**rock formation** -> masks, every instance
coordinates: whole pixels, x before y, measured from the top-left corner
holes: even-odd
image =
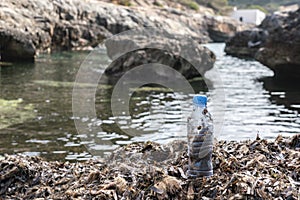
[[[198,12],[190,10],[173,8],[167,5],[146,7],[142,6],[133,6],[127,7],[101,1],[91,0],[47,0],[43,1],[35,0],[11,0],[9,1],[1,1],[0,6],[0,48],[1,60],[6,61],[13,61],[34,60],[34,56],[40,52],[48,52],[60,50],[72,50],[89,49],[113,34],[116,34],[133,28],[149,26],[153,27],[159,30],[162,29],[172,34],[177,34],[183,36],[190,36],[198,42],[203,43],[213,40],[217,41],[221,41],[236,33],[234,32],[247,28],[242,24],[225,17],[221,20],[209,12],[209,9],[200,8]],[[210,17],[204,17],[204,15],[210,15]]]
[[[254,57],[259,48],[263,46],[265,43],[268,36],[268,32],[262,29],[256,28],[255,29],[242,31],[237,33],[236,35],[228,40],[226,44],[225,51],[228,54],[239,57]]]
[[[106,69],[106,74],[110,76],[120,77],[123,74],[134,67],[150,63],[157,63],[171,67],[176,70],[187,79],[203,75],[207,71],[212,68],[216,58],[214,54],[209,50],[193,40],[193,39],[181,36],[177,36],[169,35],[168,33],[159,31],[160,32],[151,30],[136,30],[135,32],[123,33],[120,35],[112,37],[105,42],[105,45],[108,51],[108,56],[113,60],[113,64]],[[174,74],[166,74],[158,71],[157,76],[177,76]]]
[[[269,67],[274,71],[276,75],[291,77],[297,77],[300,73],[300,9],[294,12],[284,13],[276,13],[267,17],[258,28],[258,29],[248,30],[238,33],[226,43],[225,51],[228,54],[236,56],[246,56],[254,58],[263,64]],[[256,40],[253,41],[253,37],[250,36],[256,36]]]
[[[277,75],[284,76],[288,76],[299,77],[300,71],[300,8],[298,11],[289,13],[284,15],[272,16],[269,17],[263,22],[262,27],[269,31],[269,36],[267,40],[265,45],[258,51],[255,57],[258,61],[274,70]]]

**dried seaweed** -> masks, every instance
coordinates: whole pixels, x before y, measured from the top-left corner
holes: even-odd
[[[167,145],[161,145],[151,142],[131,144],[117,150],[108,158],[114,162],[96,160],[79,163],[48,162],[38,157],[30,157],[19,155],[6,156],[0,160],[0,199],[33,199],[37,198],[50,199],[116,199],[129,200],[134,199],[138,200],[149,199],[236,199],[300,199],[300,166],[299,135],[292,138],[287,138],[279,136],[273,141],[269,141],[258,138],[253,141],[236,142],[220,141],[215,143],[213,155],[214,175],[210,177],[190,180],[186,177],[186,173],[188,161],[186,143],[182,141],[177,141]]]

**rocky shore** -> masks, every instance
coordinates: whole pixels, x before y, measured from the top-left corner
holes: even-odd
[[[180,35],[174,35],[161,31],[157,32],[157,29],[147,29],[143,30],[137,30],[130,32],[122,33],[106,40],[105,44],[108,56],[114,61],[106,70],[106,74],[111,82],[115,78],[119,78],[127,71],[135,67],[147,64],[153,65],[153,63],[164,65],[176,69],[176,72],[180,72],[180,76],[184,76],[187,80],[196,77],[203,76],[205,72],[211,69],[216,59],[215,55],[207,48],[198,43],[194,42],[194,40]],[[167,73],[163,70],[156,69],[155,74],[152,74],[153,77],[164,79],[171,77],[177,77],[176,73],[169,72]],[[136,76],[143,76],[146,78],[145,74],[136,74]]]
[[[34,199],[38,198],[53,199],[182,199],[293,199],[300,199],[300,135],[289,138],[279,136],[273,141],[269,141],[258,138],[252,141],[236,142],[230,142],[222,141],[216,142],[213,154],[214,175],[212,177],[190,180],[185,176],[188,164],[186,143],[182,141],[176,141],[165,146],[150,142],[133,144],[118,149],[106,160],[91,160],[87,162],[76,163],[62,162],[48,162],[37,157],[29,157],[18,155],[2,157],[0,161],[0,199]]]
[[[262,24],[255,29],[243,31],[237,34],[228,41],[225,49],[226,53],[232,55],[240,57],[249,57],[254,58],[274,71],[276,76],[298,79],[300,72],[300,22],[300,9],[296,11],[285,13],[276,13],[266,17]]]
[[[0,48],[1,60],[13,62],[22,61],[34,61],[34,57],[39,53],[66,50],[76,50],[89,49],[96,46],[107,37],[128,30],[141,27],[152,27],[158,30],[163,30],[168,32],[173,35],[179,35],[192,38],[199,43],[204,43],[210,41],[224,41],[239,31],[245,30],[250,27],[227,17],[216,16],[211,10],[202,7],[197,11],[190,9],[177,7],[175,8],[165,3],[160,4],[150,1],[138,1],[144,4],[127,7],[97,0],[47,0],[43,1],[35,0],[11,0],[9,1],[1,1],[0,6]]]

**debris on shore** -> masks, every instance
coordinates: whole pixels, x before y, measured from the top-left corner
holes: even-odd
[[[186,174],[188,161],[187,154],[187,147],[185,141],[177,141],[165,146],[151,142],[131,144],[116,150],[107,161],[96,159],[85,162],[70,163],[66,162],[50,162],[37,157],[31,157],[19,155],[6,155],[0,159],[0,199],[33,199],[37,198],[54,199],[118,199],[127,200],[135,199],[139,200],[146,199],[254,199],[300,199],[300,134],[290,138],[279,136],[273,142],[258,138],[253,141],[234,142],[222,141],[216,142],[213,155],[214,175],[210,177],[191,180],[187,179]]]

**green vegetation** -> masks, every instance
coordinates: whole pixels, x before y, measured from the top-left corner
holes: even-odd
[[[294,4],[298,4],[300,7],[300,1],[298,0],[284,0],[286,1],[278,0],[167,0],[170,2],[176,2],[190,9],[197,10],[199,10],[199,5],[206,6],[204,7],[212,8],[216,13],[221,14],[227,14],[231,12],[233,7],[234,6],[235,6],[239,9],[258,9],[262,11],[262,12],[269,13],[273,12],[279,9],[279,6],[286,6]],[[113,1],[114,0],[111,1],[114,2],[118,4],[128,6],[132,6],[132,0],[117,0]],[[154,1],[153,5],[160,7],[164,6],[163,5],[157,1]]]
[[[159,7],[163,7],[163,6],[160,2],[156,1],[152,4]]]
[[[63,82],[59,81],[41,80],[35,80],[34,83],[37,84],[45,86],[54,87],[68,87],[73,88],[75,84],[74,82]],[[99,89],[109,89],[113,87],[111,85],[99,84],[95,85],[97,84],[83,83],[76,83],[76,87],[89,88],[93,88],[97,87]]]
[[[0,114],[1,112],[0,119],[0,129],[2,129],[10,126],[16,124],[22,123],[29,119],[34,118],[35,116],[35,112],[33,111],[34,109],[32,104],[29,104],[25,105],[22,103],[23,101],[22,99],[14,100],[10,100],[0,99]]]
[[[142,87],[136,88],[130,88],[131,91],[138,92],[150,92],[148,91],[153,92],[173,92],[173,90],[169,88],[166,88],[162,86],[155,87],[143,86]]]
[[[198,9],[199,11],[199,6],[195,1],[191,0],[180,0],[180,3],[189,8],[197,11]]]
[[[118,0],[114,2],[118,4],[121,5],[128,6],[132,6],[132,4],[131,0]],[[113,2],[115,1],[111,1]]]
[[[258,9],[266,13],[273,12],[279,9],[280,6],[286,6],[290,5],[297,4],[300,6],[300,1],[298,0],[286,0],[284,1],[280,0],[193,0],[196,2],[200,5],[202,5],[211,8],[220,14],[225,14],[231,11],[233,6],[237,6],[240,9]]]
[[[268,12],[273,12],[277,10],[278,10],[279,6],[285,6],[289,5],[296,4],[300,5],[300,4],[299,0],[283,0],[285,1],[279,0],[228,0],[229,5],[232,6],[236,6],[241,9],[252,8],[260,9],[263,8],[262,12],[264,10]],[[259,6],[261,7],[256,7]]]
[[[228,1],[229,0],[195,0],[199,5],[203,5],[203,6],[211,8],[217,12],[217,13],[222,14],[226,14],[233,9],[229,6]]]
[[[251,5],[247,8],[250,9],[257,9],[265,13],[268,13],[268,10],[267,10],[261,6],[257,5]]]

